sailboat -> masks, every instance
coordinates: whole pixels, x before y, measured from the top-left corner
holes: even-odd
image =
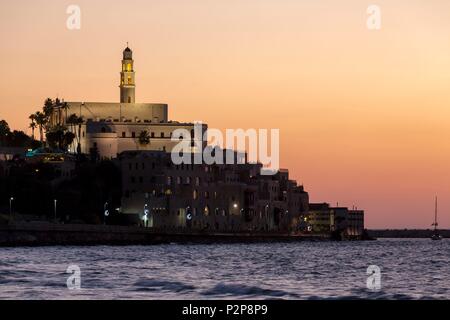
[[[438,225],[437,217],[438,209],[437,210],[438,200],[436,196],[435,203],[435,220],[432,226],[434,226],[434,231],[431,237],[432,240],[442,240],[442,236],[439,234],[437,229]]]

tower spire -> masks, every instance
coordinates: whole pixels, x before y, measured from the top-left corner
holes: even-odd
[[[120,84],[120,103],[135,103],[135,74],[133,64],[134,66],[134,61],[132,55],[132,50],[128,46],[128,41],[127,46],[123,52],[122,69],[121,74],[120,72],[121,77]]]

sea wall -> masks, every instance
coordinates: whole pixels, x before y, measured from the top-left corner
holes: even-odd
[[[276,234],[244,233],[196,233],[183,231],[165,232],[157,231],[143,228],[133,227],[93,225],[70,225],[48,224],[29,224],[17,224],[0,226],[0,246],[36,246],[59,245],[150,245],[174,243],[190,243],[207,244],[211,243],[268,242],[287,242],[307,240],[329,240],[329,236],[323,235],[310,236],[300,235]]]

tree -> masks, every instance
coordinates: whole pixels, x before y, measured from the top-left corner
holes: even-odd
[[[43,143],[44,129],[45,125],[46,127],[47,120],[46,115],[39,111],[35,113],[35,119],[36,123],[39,128],[40,138],[40,142]]]
[[[67,102],[62,102],[61,107],[61,108],[64,112],[65,114],[65,118],[64,118],[67,123],[68,116],[67,113],[68,109],[69,111],[69,106]]]
[[[32,138],[34,141],[35,137],[35,130],[37,126],[35,120],[35,114],[31,114],[29,117],[29,118],[31,121],[30,126],[29,126],[32,130]]]
[[[77,153],[81,153],[81,124],[83,123],[83,119],[75,114],[71,114],[66,120],[66,123],[69,124],[72,130],[71,131],[76,134],[77,146]],[[76,130],[76,129],[78,126],[78,134]]]
[[[43,111],[44,115],[48,118],[52,115],[54,107],[54,105],[53,101],[49,98],[47,98],[44,103]],[[57,104],[59,100],[57,98],[56,102]]]
[[[141,145],[148,145],[150,142],[150,137],[149,133],[145,130],[143,131],[141,131],[139,136],[138,140]]]
[[[8,124],[5,120],[1,120],[0,123],[0,145],[6,144],[8,138],[11,133],[10,128]]]
[[[47,143],[50,147],[55,149],[58,148],[62,149],[61,145],[62,146],[64,138],[64,130],[60,127],[55,127],[54,129],[46,133],[46,137]]]
[[[33,140],[26,134],[22,131],[17,131],[15,130],[10,134],[8,144],[11,147],[27,147],[31,146]]]
[[[64,133],[63,140],[63,145],[64,149],[67,149],[73,142],[75,138],[75,134],[73,132],[67,131]]]
[[[58,125],[58,126],[53,127],[50,131],[46,133],[47,142],[50,147],[54,148],[58,148],[62,150],[67,150],[68,148],[73,142],[75,138],[75,134],[67,130],[67,127]]]

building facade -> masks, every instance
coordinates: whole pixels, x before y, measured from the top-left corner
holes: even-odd
[[[165,152],[134,151],[121,153],[118,160],[121,168],[123,189],[122,213],[136,216],[138,223],[158,229],[175,230],[189,229],[201,231],[230,232],[296,232],[302,217],[306,215],[308,208],[308,195],[303,188],[290,179],[287,171],[282,171],[274,176],[260,176],[261,165],[257,164],[224,164],[220,165],[192,164],[173,165],[170,154]]]
[[[135,76],[133,54],[129,47],[124,50],[120,78],[120,102],[116,103],[96,102],[67,102],[54,109],[51,119],[51,126],[64,125],[75,134],[76,138],[70,151],[88,154],[94,151],[98,154],[99,158],[114,158],[123,151],[136,150],[156,150],[170,152],[177,143],[171,139],[174,131],[178,129],[185,129],[192,133],[194,129],[194,123],[182,123],[168,120],[168,104],[142,103],[135,103]],[[74,115],[80,119],[81,123],[71,123],[70,118]],[[197,151],[195,145],[203,145],[201,140],[196,142],[200,144],[193,143],[192,152]],[[204,130],[208,129],[205,124]]]
[[[309,231],[316,233],[326,233],[335,232],[347,238],[360,238],[363,234],[365,226],[364,225],[364,211],[355,209],[351,210],[345,207],[332,207],[327,203],[313,203],[309,205],[308,219],[307,217]]]

